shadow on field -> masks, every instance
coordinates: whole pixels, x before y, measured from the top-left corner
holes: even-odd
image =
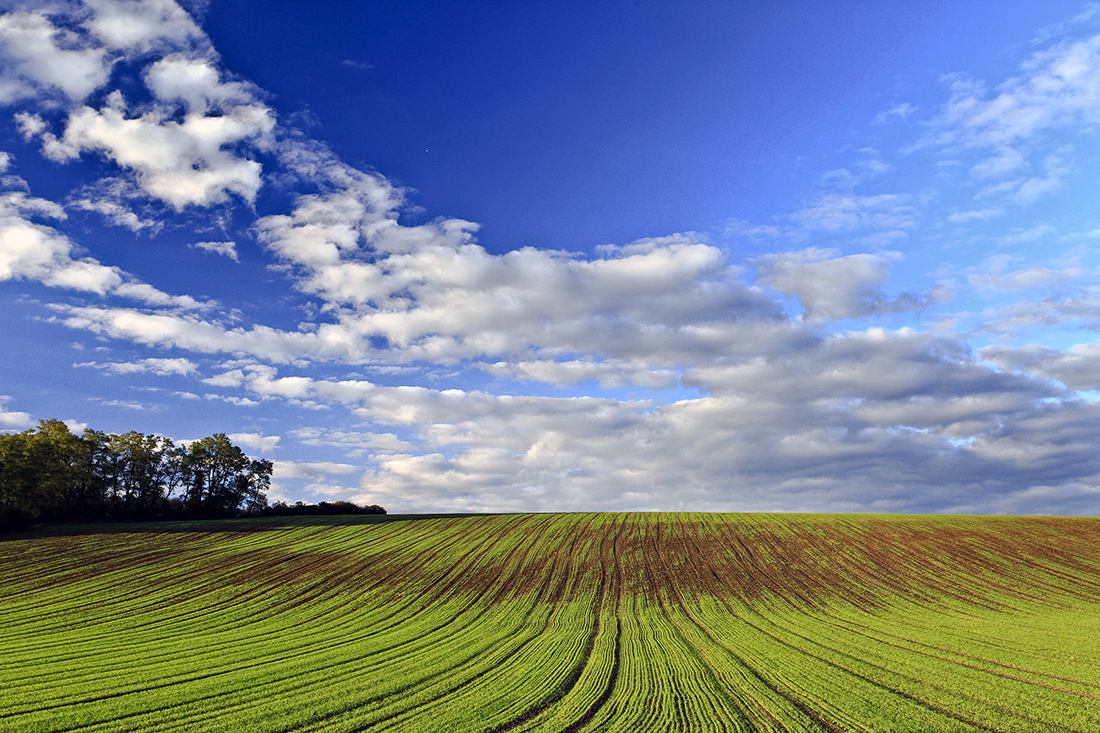
[[[73,523],[43,524],[19,531],[0,535],[0,542],[32,539],[111,534],[226,533],[244,533],[276,531],[299,527],[321,527],[356,526],[437,519],[485,516],[494,516],[489,514],[395,514],[391,515],[339,515],[264,517],[231,519],[204,519],[169,521],[137,522]]]

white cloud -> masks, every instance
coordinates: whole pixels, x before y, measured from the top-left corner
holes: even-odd
[[[1036,476],[1050,469],[1054,456],[1072,460],[1081,477],[1100,471],[1074,444],[1043,437],[1044,450],[1022,456],[1018,446],[1057,424],[1076,425],[1089,416],[1075,407],[1051,413],[1043,401],[1063,393],[1045,383],[996,371],[969,359],[962,343],[907,331],[872,331],[825,338],[789,353],[690,370],[685,380],[710,396],[671,403],[510,395],[280,376],[262,365],[242,366],[242,385],[262,397],[343,402],[365,421],[411,433],[407,438],[377,430],[359,433],[318,428],[298,429],[291,437],[308,445],[336,447],[369,461],[356,501],[383,504],[394,510],[544,510],[590,508],[669,508],[670,496],[690,507],[921,510],[950,501],[953,494],[984,485],[978,508],[1012,495],[1019,475]],[[1010,438],[1003,430],[1008,424],[1018,426]]]
[[[186,376],[195,372],[197,367],[194,363],[185,358],[148,358],[135,362],[117,362],[109,363],[85,362],[74,364],[75,367],[90,367],[118,374],[153,373],[161,376],[176,375]]]
[[[714,394],[651,409],[643,405],[590,399],[496,398],[475,393],[406,395],[402,406],[419,405],[412,413],[388,413],[382,401],[373,401],[361,414],[383,422],[394,420],[420,427],[426,452],[393,454],[364,476],[359,500],[402,508],[434,506],[454,510],[604,507],[675,508],[677,498],[686,506],[716,509],[761,508],[918,510],[985,484],[978,505],[1012,493],[1017,472],[1042,472],[1053,455],[1072,453],[1082,475],[1094,475],[1100,467],[1079,448],[1051,447],[1049,451],[1021,457],[1015,447],[1042,429],[1040,399],[1056,393],[1027,379],[1001,374],[965,359],[957,344],[918,334],[870,332],[827,339],[810,351],[782,359],[749,360],[734,367],[696,370],[689,376]],[[1078,422],[1087,416],[1070,408],[1043,419]],[[1006,421],[1023,427],[1006,443],[1000,438]],[[970,438],[974,449],[956,447],[957,438]]]
[[[227,436],[231,441],[261,452],[261,454],[270,454],[276,449],[281,439],[281,436],[266,436],[260,433],[249,433],[232,433]]]
[[[62,29],[51,22],[48,8],[14,12],[0,17],[0,104],[59,88],[74,106],[65,112],[64,131],[59,137],[38,113],[22,111],[15,115],[24,137],[41,137],[45,156],[62,163],[85,152],[98,152],[130,173],[146,195],[164,202],[178,211],[192,205],[209,206],[226,202],[235,194],[251,204],[261,185],[261,163],[249,159],[247,149],[269,149],[275,124],[274,113],[258,99],[254,86],[224,79],[207,40],[185,11],[169,0],[91,0],[91,13],[73,11],[69,20],[83,20],[82,25]],[[153,53],[164,54],[146,66],[143,78],[155,101],[132,109],[116,88],[99,109],[80,103],[107,84],[112,63]],[[115,223],[134,228],[141,222],[122,210],[118,199],[104,201],[81,199],[82,206],[105,213]]]
[[[239,387],[244,381],[244,373],[239,369],[234,369],[212,377],[201,380],[205,383],[213,386],[224,387]]]
[[[28,413],[22,412],[8,411],[6,408],[7,403],[11,401],[13,397],[6,395],[0,395],[0,430],[5,431],[19,431],[28,429],[33,427],[34,422]]]
[[[1019,371],[1047,379],[1054,379],[1073,389],[1082,390],[1100,390],[1100,343],[1092,342],[1075,345],[1065,350],[1053,349],[1036,345],[1027,345],[1015,348],[1004,346],[991,346],[981,349],[979,353],[982,358],[1004,369]]]
[[[113,407],[121,407],[127,409],[138,411],[144,411],[156,408],[145,404],[130,400],[113,399],[109,400],[97,397],[90,397],[89,400],[96,402],[102,406]]]
[[[191,18],[181,7],[171,0],[83,0],[95,12],[83,25],[108,48],[144,53],[154,50],[184,49],[194,46],[202,47],[207,43],[204,35]]]
[[[1012,148],[1004,148],[997,151],[994,156],[982,160],[971,168],[971,175],[977,178],[1002,178],[1027,166],[1027,160],[1023,153]]]
[[[61,314],[64,325],[142,344],[175,347],[205,353],[223,353],[249,355],[275,362],[285,362],[307,356],[321,359],[355,357],[356,353],[337,337],[327,341],[325,329],[320,333],[287,332],[261,325],[249,329],[239,328],[229,329],[215,322],[184,314],[161,312],[150,313],[133,309],[59,305],[50,306]]]
[[[0,17],[0,104],[7,104],[20,99],[60,93],[71,102],[80,102],[107,83],[116,61],[152,52],[170,53],[174,51],[205,52],[209,46],[207,39],[184,10],[171,0],[86,0],[80,8],[49,3],[18,2]],[[52,19],[65,15],[67,21],[56,25]]]
[[[834,232],[865,228],[904,230],[916,224],[916,212],[907,196],[896,194],[882,194],[871,196],[831,194],[822,194],[808,206],[795,213],[792,218],[798,226],[807,231],[823,231]]]
[[[1044,136],[1061,129],[1094,130],[1100,123],[1100,35],[1088,39],[1064,42],[1035,53],[1022,65],[1021,74],[1001,84],[992,93],[984,84],[962,76],[950,77],[952,96],[942,112],[931,124],[931,131],[914,147],[933,146],[952,153],[967,149],[978,150],[983,157],[972,166],[971,172],[976,178],[995,179],[1013,176],[1029,167],[1029,156],[1045,144]],[[1064,180],[1075,169],[1067,160],[1068,148],[1046,153],[1043,162],[1045,176],[1021,178],[988,188],[982,195],[1006,192],[1017,203],[1026,205],[1065,186]]]
[[[119,268],[106,266],[89,257],[74,259],[76,245],[62,233],[51,227],[34,222],[28,216],[38,216],[65,219],[64,209],[52,202],[28,196],[21,192],[0,193],[0,281],[16,279],[37,280],[48,286],[105,295],[110,294],[135,300],[149,305],[194,310],[209,309],[213,304],[200,302],[189,296],[173,296],[131,278]]]
[[[1085,40],[1060,44],[1035,54],[1023,65],[1023,74],[1007,81],[998,87],[998,93],[990,99],[985,86],[965,78],[955,78],[952,83],[952,98],[938,123],[939,128],[930,140],[937,142],[989,146],[1002,151],[1049,128],[1100,122],[1100,97],[1097,92],[1100,75],[1100,35]]]
[[[361,467],[349,464],[329,462],[310,462],[274,461],[273,479],[306,479],[316,481],[323,480],[332,475],[344,475],[361,471]]]
[[[741,238],[753,240],[777,238],[785,234],[784,230],[780,227],[769,225],[755,225],[747,221],[736,219],[732,219],[727,224],[724,232],[725,236],[735,238]]]
[[[909,103],[900,103],[887,110],[879,113],[873,121],[877,124],[882,124],[897,119],[904,121],[915,112],[917,108],[913,105]]]
[[[148,194],[179,210],[191,205],[207,206],[228,201],[230,193],[252,202],[261,184],[261,164],[227,149],[242,143],[265,145],[264,139],[274,129],[274,116],[261,104],[236,105],[217,116],[189,113],[180,122],[171,117],[168,110],[156,109],[135,117],[127,116],[126,105],[119,94],[113,94],[104,108],[97,110],[85,106],[70,114],[56,157],[63,159],[74,157],[82,151],[99,151],[119,165],[134,172],[137,184]]]
[[[226,82],[210,58],[181,53],[168,56],[158,60],[149,67],[144,74],[146,85],[162,103],[182,103],[190,115],[203,116],[214,110],[224,112],[241,107],[259,106],[256,97],[258,91],[251,85],[241,82]]]
[[[948,216],[948,221],[958,224],[964,224],[973,221],[985,221],[1005,214],[1004,209],[999,207],[953,213]]]
[[[229,241],[206,241],[204,242],[198,242],[190,246],[204,251],[222,255],[228,257],[234,261],[239,262],[236,246],[235,242]]]
[[[136,201],[145,197],[138,187],[131,182],[118,178],[105,178],[91,185],[85,186],[74,195],[68,206],[73,208],[98,213],[114,226],[120,226],[135,232],[159,233],[164,228],[164,222],[156,219],[144,217],[135,210]]]
[[[1053,225],[1043,223],[1027,229],[1014,229],[1008,234],[998,238],[998,244],[1003,246],[1036,243],[1040,242],[1058,231]]]
[[[135,232],[146,230],[157,232],[163,227],[163,223],[156,220],[143,218],[127,206],[117,200],[103,199],[81,198],[71,202],[70,206],[87,211],[92,211],[100,214],[112,224],[123,227]]]
[[[1072,267],[1055,270],[1049,268],[1035,267],[1006,272],[1012,261],[1011,257],[1001,254],[988,258],[973,272],[968,275],[969,282],[978,288],[1003,291],[1012,290],[1041,288],[1064,283],[1082,274],[1081,267]]]
[[[88,424],[86,423],[70,419],[62,420],[72,433],[81,433],[88,428]]]
[[[61,207],[43,199],[32,198],[21,192],[0,193],[0,280],[24,278],[38,280],[47,285],[104,294],[122,284],[123,280],[119,269],[104,266],[89,258],[74,260],[71,256],[74,248],[68,238],[52,228],[32,222],[25,216],[34,215],[63,219],[65,215]]]
[[[440,361],[541,350],[586,352],[624,358],[663,349],[680,350],[690,342],[712,349],[710,333],[734,328],[747,330],[766,322],[783,330],[777,306],[759,291],[742,283],[719,249],[685,234],[600,249],[595,258],[564,252],[526,248],[492,256],[473,241],[474,226],[462,220],[443,220],[415,227],[400,226],[392,215],[397,193],[372,177],[348,175],[333,192],[300,197],[291,215],[267,216],[256,224],[261,242],[296,269],[299,289],[322,298],[339,323],[340,339],[362,351],[370,338],[384,338],[389,349],[408,359]],[[321,157],[313,157],[308,172],[320,169],[328,181],[335,177]],[[332,165],[340,176],[347,170]]]
[[[1091,289],[1072,292],[1065,296],[1055,295],[1040,299],[1021,298],[1001,308],[991,309],[981,314],[982,319],[978,330],[1005,335],[1013,335],[1025,330],[1040,327],[1048,327],[1075,322],[1082,322],[1085,327],[1095,329],[1100,328],[1100,294]]]
[[[1013,195],[1013,200],[1022,205],[1031,204],[1045,195],[1057,192],[1063,188],[1065,178],[1074,171],[1073,166],[1065,160],[1067,151],[1063,151],[1059,153],[1048,155],[1044,161],[1045,175],[1024,180]]]
[[[838,257],[836,251],[811,248],[795,252],[763,256],[753,262],[758,268],[757,280],[788,297],[796,297],[804,309],[804,319],[811,323],[856,318],[870,315],[917,310],[947,295],[938,290],[921,297],[906,292],[888,300],[881,287],[888,277],[888,257],[881,255],[862,254]]]
[[[392,432],[385,433],[377,432],[358,432],[343,430],[333,430],[311,427],[292,430],[289,435],[303,444],[318,447],[330,447],[342,450],[350,457],[359,458],[377,453],[397,453],[417,450],[417,445],[402,439]]]
[[[1051,24],[1039,29],[1031,41],[1035,45],[1043,44],[1060,35],[1064,34],[1075,26],[1086,22],[1092,19],[1100,8],[1097,4],[1089,3],[1079,14],[1067,20]]]
[[[202,398],[208,400],[216,400],[243,407],[254,407],[260,404],[260,402],[246,398],[241,398],[233,396],[226,396],[214,394],[204,394]]]
[[[31,97],[43,92],[59,91],[72,101],[80,101],[107,82],[111,64],[104,49],[95,47],[78,34],[70,30],[56,27],[50,22],[47,9],[8,12],[0,17],[0,103],[7,104],[22,98]]]
[[[499,376],[505,376],[515,379],[536,381],[557,386],[573,385],[590,380],[595,381],[601,389],[616,389],[633,386],[649,389],[670,389],[678,385],[678,374],[675,370],[666,368],[651,368],[635,360],[624,360],[620,359],[601,361],[587,359],[562,361],[537,360],[480,364],[480,368]]]

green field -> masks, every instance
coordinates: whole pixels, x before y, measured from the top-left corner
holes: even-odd
[[[763,514],[562,514],[443,517],[329,517],[58,528],[0,542],[0,730],[11,731],[540,731],[1100,731],[1100,519]]]

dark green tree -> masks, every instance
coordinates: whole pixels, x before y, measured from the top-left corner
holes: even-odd
[[[251,460],[222,433],[190,443],[182,458],[181,469],[185,494],[183,498],[187,512],[193,516],[204,517],[219,517],[234,516],[243,511],[256,512],[266,507],[266,492],[269,487],[273,464],[269,461]]]
[[[67,425],[60,420],[41,420],[37,428],[13,435],[6,435],[0,445],[0,518],[5,524],[23,523],[41,518],[55,518],[62,513],[67,492],[77,475],[84,456],[83,443],[79,437],[72,434]]]
[[[81,436],[74,435],[61,420],[44,420],[34,429],[14,434],[0,434],[0,530],[17,528],[39,520],[73,520],[86,521],[152,519],[177,515],[180,504],[188,515],[196,517],[223,517],[260,513],[267,505],[266,497],[273,469],[271,461],[251,460],[222,433],[196,441],[184,448],[176,447],[170,439],[131,431],[120,436],[87,429]],[[171,495],[179,489],[183,494],[177,499]]]
[[[113,456],[117,467],[113,473],[115,481],[113,493],[116,499],[116,511],[131,518],[150,518],[164,512],[168,497],[178,481],[181,457],[170,439],[131,431],[122,435],[110,435],[107,448]]]

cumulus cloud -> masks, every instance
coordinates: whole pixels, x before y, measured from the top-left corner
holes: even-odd
[[[187,314],[164,312],[148,312],[137,309],[56,304],[50,307],[61,314],[61,322],[68,326],[146,345],[173,347],[204,353],[222,353],[250,355],[274,362],[285,362],[311,354],[319,358],[345,356],[349,353],[348,347],[337,339],[327,341],[324,333],[288,332],[260,325],[249,328],[228,328],[218,322]]]
[[[791,353],[696,368],[684,375],[685,385],[702,390],[707,396],[671,402],[584,397],[543,397],[409,386],[386,387],[359,380],[330,380],[280,375],[265,365],[241,365],[232,380],[262,399],[341,401],[374,428],[360,432],[303,427],[291,435],[301,443],[339,449],[366,462],[357,501],[383,504],[395,510],[542,510],[592,508],[670,508],[670,496],[687,506],[717,509],[763,508],[919,510],[947,506],[974,511],[1026,500],[1018,495],[1021,475],[1031,480],[1051,472],[1059,460],[1072,462],[1070,474],[1087,483],[1100,468],[1081,451],[1083,426],[1096,417],[1085,404],[1055,409],[1046,401],[1065,395],[1060,386],[995,369],[971,358],[962,342],[915,332],[876,330],[826,337]],[[1021,449],[1029,440],[1044,448],[1028,453]]]
[[[1100,343],[1092,342],[1075,345],[1065,350],[1054,349],[1033,344],[1019,347],[991,346],[981,349],[979,353],[982,358],[1006,370],[1013,370],[1031,374],[1043,378],[1056,380],[1073,389],[1082,390],[1100,390]]]
[[[274,117],[264,105],[237,105],[216,116],[188,113],[181,122],[173,119],[168,110],[156,109],[136,117],[128,116],[126,104],[120,94],[113,93],[105,107],[98,110],[86,107],[76,110],[68,119],[64,133],[53,157],[61,161],[75,157],[82,151],[99,151],[124,168],[134,171],[137,184],[148,194],[179,210],[189,205],[209,206],[227,201],[230,193],[252,202],[261,184],[261,163],[241,157],[229,148],[244,142],[260,143],[274,128]]]
[[[187,12],[171,0],[87,0],[80,6],[16,1],[0,19],[0,105],[27,98],[60,95],[69,102],[81,102],[108,83],[113,66],[119,61],[150,52],[170,53],[174,51],[207,52],[210,44]],[[68,22],[55,23],[54,19],[65,15]]]
[[[6,409],[7,403],[11,401],[13,397],[6,395],[0,395],[0,430],[7,431],[19,431],[28,429],[33,427],[33,421],[31,417],[28,413],[22,412],[10,411]]]
[[[185,10],[171,0],[84,0],[85,4],[95,12],[83,23],[90,33],[110,49],[144,53],[154,50],[168,50],[193,47],[201,48],[208,45],[205,36]]]
[[[104,266],[88,258],[77,260],[72,259],[73,245],[65,236],[50,227],[33,222],[27,216],[40,216],[63,220],[65,213],[61,207],[44,199],[32,198],[21,192],[0,193],[0,280],[23,278],[39,280],[48,285],[95,292],[102,294],[122,283],[122,277],[116,269]]]
[[[234,195],[252,203],[261,185],[261,164],[247,157],[245,148],[264,149],[270,147],[276,116],[258,97],[252,85],[224,79],[213,50],[188,14],[171,0],[93,0],[86,4],[91,14],[72,11],[79,25],[55,26],[48,7],[24,9],[0,17],[0,104],[59,90],[73,106],[66,111],[60,136],[38,113],[23,111],[17,116],[24,136],[41,138],[45,155],[61,163],[87,152],[99,153],[133,175],[133,180],[145,194],[176,209],[225,203]],[[109,93],[99,109],[82,103],[108,83],[113,63],[129,59],[157,54],[142,76],[154,102],[131,108],[117,89]],[[88,199],[84,204],[132,228],[135,221],[118,211],[119,201],[103,203]]]
[[[5,104],[42,93],[59,92],[71,101],[82,100],[108,81],[111,63],[105,48],[93,44],[73,30],[57,27],[49,20],[47,7],[35,10],[26,9],[7,12],[0,18],[0,103]]]
[[[839,257],[834,250],[811,248],[799,251],[765,256],[752,262],[758,267],[757,280],[785,296],[797,298],[804,310],[804,319],[810,323],[857,318],[870,315],[917,310],[946,296],[944,291],[937,289],[921,297],[904,292],[891,300],[886,297],[881,287],[888,277],[889,259],[883,255],[862,254]]]
[[[586,358],[562,361],[542,360],[484,363],[478,366],[495,375],[523,380],[536,381],[561,387],[593,380],[603,389],[616,389],[633,386],[649,389],[669,389],[678,385],[678,373],[675,369],[649,367],[640,361],[618,359],[599,361]]]
[[[395,453],[377,456],[376,467],[364,474],[357,501],[382,504],[401,510],[573,510],[583,508],[757,510],[765,509],[918,511],[946,507],[980,511],[1019,492],[1022,471],[1030,480],[1057,466],[1060,480],[1068,475],[1094,482],[1098,466],[1080,441],[1051,440],[1039,419],[1010,438],[992,433],[972,438],[961,448],[944,429],[868,425],[856,416],[800,412],[721,396],[677,403],[646,413],[626,411],[618,402],[596,420],[581,408],[566,421],[528,413],[493,427],[529,426],[505,446],[497,433],[489,445],[476,444],[474,435],[464,436],[472,445],[419,453]],[[1048,422],[1085,424],[1096,415],[1080,411],[1048,417]],[[969,405],[956,406],[958,413],[1008,411],[1019,406],[991,404],[979,410]],[[1023,455],[1019,449],[1036,437],[1045,450]],[[1066,472],[1054,462],[1058,458],[1073,457],[1075,466]],[[1025,420],[1017,411],[1013,425],[1025,427]],[[614,431],[605,421],[613,416]]]
[[[249,432],[247,433],[232,433],[227,436],[231,441],[259,451],[263,454],[270,454],[275,450],[281,440],[281,436],[266,436],[260,433]]]
[[[573,253],[525,248],[498,255],[487,253],[473,238],[476,226],[454,218],[417,226],[401,226],[394,216],[401,194],[372,176],[349,171],[319,155],[304,159],[298,169],[322,181],[330,191],[300,197],[291,214],[265,217],[256,224],[260,241],[294,268],[298,288],[322,299],[349,344],[382,338],[389,349],[405,358],[440,361],[543,350],[554,352],[580,351],[622,358],[661,349],[712,348],[732,330],[751,330],[765,323],[777,326],[782,317],[775,303],[758,290],[744,284],[721,250],[687,234],[601,248],[593,258]]]
[[[1021,484],[1052,471],[1095,483],[1100,460],[1084,450],[1084,426],[1097,417],[1095,409],[1083,404],[1049,405],[1042,400],[1061,394],[1059,388],[1021,376],[1002,373],[969,358],[961,343],[914,333],[875,331],[827,338],[814,347],[782,359],[756,359],[729,366],[694,370],[685,378],[710,392],[709,396],[660,405],[591,398],[510,397],[473,392],[419,390],[411,394],[379,389],[356,413],[377,423],[407,425],[416,430],[420,450],[375,454],[376,466],[364,475],[357,500],[405,509],[436,507],[454,510],[611,508],[704,507],[711,509],[782,508],[845,510],[859,507],[890,511],[916,511],[939,505],[980,511],[1017,495]],[[1039,448],[1032,452],[1021,451],[1030,440]],[[1056,465],[1058,459],[1072,462],[1070,470]]]

